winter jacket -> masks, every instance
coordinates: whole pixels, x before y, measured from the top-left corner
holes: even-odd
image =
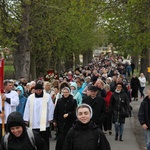
[[[103,132],[102,132],[98,126],[91,121],[89,123],[85,124],[83,124],[79,121],[77,121],[75,125],[70,129],[67,135],[63,148],[63,150],[110,150],[110,146]]]
[[[125,118],[126,117],[122,116],[121,112],[123,107],[129,114],[130,112],[129,100],[127,95],[122,89],[120,93],[117,93],[116,91],[112,94],[110,102],[110,109],[112,113],[113,117],[113,123],[117,122],[121,123],[125,123]]]
[[[77,104],[75,98],[74,100],[72,95],[69,95],[66,99],[63,95],[62,98],[58,99],[54,112],[54,122],[57,123],[58,132],[63,133],[67,133],[70,128],[76,119],[76,113],[75,115]],[[66,118],[64,118],[63,115],[65,114],[67,113],[70,115]]]
[[[27,133],[26,128],[22,115],[18,112],[14,112],[10,114],[7,121],[7,132],[9,132],[10,133],[8,139],[8,150],[35,150],[35,149],[31,143]],[[44,140],[41,137],[38,132],[33,131],[35,142],[37,149],[38,150],[47,150]],[[10,128],[10,124],[15,123],[17,122],[21,127],[22,125],[23,131],[21,135],[22,136],[17,137],[13,134],[11,133]],[[0,149],[1,150],[6,150],[5,147],[4,137],[3,137],[1,142]]]
[[[91,106],[93,111],[93,115],[92,120],[98,125],[99,125],[100,128],[104,120],[106,113],[105,100],[102,98],[98,96],[97,96],[93,99],[89,96],[83,99],[83,103],[85,103]]]
[[[77,102],[77,104],[78,106],[82,104],[82,94],[81,96],[80,92],[78,92],[77,88],[77,84],[74,82],[72,82],[70,86],[72,87],[72,86],[76,89],[73,91],[71,91],[71,93],[73,96],[73,97]]]
[[[24,91],[22,87],[23,86],[18,85],[20,86],[17,86],[16,90],[22,91],[21,92],[21,94],[19,96],[19,104],[16,109],[16,111],[22,114],[22,117],[24,112],[24,111],[27,100],[27,99],[24,95]]]
[[[148,130],[150,130],[150,117],[149,113],[150,107],[150,98],[149,100],[148,96],[146,96],[141,103],[138,114],[138,119],[141,125],[146,124],[148,126]]]
[[[138,90],[140,86],[140,83],[138,78],[136,77],[134,77],[136,78],[132,77],[131,82],[131,89],[134,90]]]
[[[143,87],[147,86],[146,85],[146,78],[144,77],[140,77],[138,78],[140,82],[140,86]]]

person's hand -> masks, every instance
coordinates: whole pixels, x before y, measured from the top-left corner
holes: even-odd
[[[55,122],[53,122],[54,127],[58,126],[57,125],[57,123]]]
[[[0,114],[0,118],[3,119],[4,119],[5,115],[1,113]]]
[[[148,127],[146,124],[143,124],[142,127],[145,131]]]
[[[66,118],[68,117],[68,113],[66,114],[64,114],[63,117]]]
[[[24,122],[26,123],[24,124],[29,125],[29,122],[27,121]]]
[[[3,94],[1,94],[2,101],[3,99],[5,101],[6,100],[6,96]]]

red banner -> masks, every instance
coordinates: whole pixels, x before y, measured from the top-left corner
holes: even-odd
[[[0,92],[3,93],[4,93],[4,87],[3,83],[4,79],[4,58],[0,58]]]

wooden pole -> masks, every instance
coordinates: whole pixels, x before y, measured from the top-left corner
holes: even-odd
[[[4,136],[5,132],[5,117],[4,117],[2,119],[2,136]],[[2,97],[2,115],[4,116],[4,101],[5,102]]]

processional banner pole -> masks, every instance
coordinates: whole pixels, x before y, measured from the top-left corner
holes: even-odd
[[[2,136],[4,136],[5,132],[5,126],[4,113],[4,98],[3,100],[2,96],[4,93],[4,83],[3,85],[4,77],[4,58],[2,58],[2,54],[0,54],[0,93],[2,101],[2,117],[3,115],[2,120]]]

